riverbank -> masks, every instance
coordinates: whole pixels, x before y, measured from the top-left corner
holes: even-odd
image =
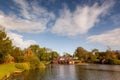
[[[9,76],[12,72],[17,71],[21,71],[21,70],[16,68],[15,65],[15,63],[10,63],[8,64],[0,64],[0,80],[6,75],[7,76]]]
[[[89,63],[76,63],[78,64],[74,64],[77,65],[89,65]]]
[[[31,66],[34,67],[36,66],[34,65],[30,65],[30,63],[26,63],[28,62],[24,63],[14,63],[4,64],[0,64],[0,80],[5,77],[5,78],[10,76],[12,74],[19,74],[23,72],[24,70],[28,70],[32,69]],[[51,63],[48,62],[44,63],[46,62],[42,63],[44,62],[40,62],[38,68],[43,68],[47,67],[45,66]]]

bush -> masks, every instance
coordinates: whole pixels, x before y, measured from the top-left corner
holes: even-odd
[[[41,62],[40,61],[38,57],[36,56],[31,56],[33,55],[26,57],[26,62],[29,62],[30,64],[30,69],[33,70],[41,68],[41,67],[45,67],[45,65]]]
[[[120,60],[114,59],[113,62],[114,60],[114,64],[119,64],[120,66]]]
[[[45,64],[41,62],[40,61],[38,57],[37,56],[29,55],[31,56],[27,56],[23,59],[25,59],[25,63],[18,63],[14,66],[16,66],[16,68],[24,70],[33,70],[41,68],[45,68]]]
[[[82,61],[80,60],[74,60],[76,64],[77,63],[82,63]]]
[[[40,61],[45,65],[49,65],[51,62],[52,61]]]
[[[39,68],[45,68],[46,67],[44,63],[42,62],[39,63]]]
[[[16,63],[15,66],[16,68],[24,70],[30,70],[30,64],[28,63]]]
[[[108,64],[113,64],[120,65],[120,60],[116,59],[109,59],[108,62]]]
[[[39,64],[40,62],[38,58],[36,57],[31,57],[30,64],[30,68],[34,70],[37,69],[39,69]]]

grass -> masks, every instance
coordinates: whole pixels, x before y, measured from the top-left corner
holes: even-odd
[[[9,74],[15,71],[28,70],[30,69],[30,65],[27,63],[10,63],[8,64],[0,64],[0,79],[1,79],[6,75],[11,75]],[[39,67],[40,68],[45,68],[45,64],[42,62],[40,62]]]
[[[0,79],[2,79],[5,75],[9,75],[10,73],[14,71],[18,71],[19,69],[16,68],[14,63],[11,63],[7,64],[0,64]]]

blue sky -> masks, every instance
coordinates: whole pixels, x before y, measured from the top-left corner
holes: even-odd
[[[73,53],[77,47],[81,46],[90,51],[91,50],[95,48],[97,48],[102,51],[106,50],[108,46],[116,50],[120,49],[120,0],[0,0],[0,25],[4,27],[5,27],[7,34],[10,38],[15,46],[21,47],[23,49],[27,47],[32,44],[39,44],[41,48],[42,47],[47,47],[60,53],[61,54],[64,52]]]

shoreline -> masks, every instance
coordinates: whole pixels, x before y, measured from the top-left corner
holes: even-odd
[[[90,63],[76,63],[78,64],[74,64],[77,65],[90,65]]]
[[[0,76],[0,80],[4,80],[8,79],[10,75],[16,72],[21,72],[22,74],[23,70],[19,69],[18,70],[15,66],[15,63],[9,63],[7,64],[1,64],[0,67],[1,70],[0,73],[1,71]]]

